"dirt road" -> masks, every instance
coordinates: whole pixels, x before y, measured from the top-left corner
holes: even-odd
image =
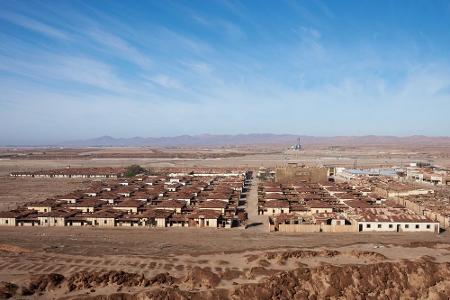
[[[30,227],[0,227],[0,244],[10,244],[38,251],[54,252],[89,256],[94,255],[160,255],[201,254],[217,252],[230,252],[263,249],[302,247],[310,248],[323,247],[339,247],[357,244],[371,243],[401,245],[423,245],[441,243],[450,244],[450,233],[446,232],[439,235],[424,233],[343,233],[339,234],[329,233],[285,234],[277,233],[256,232],[237,228],[230,229],[164,228],[159,229],[155,228],[101,228],[89,227],[85,228],[65,227],[60,228]]]
[[[247,230],[258,231],[262,232],[266,231],[267,232],[269,231],[268,226],[268,218],[262,215],[258,215],[258,191],[257,189],[259,181],[258,178],[254,178],[254,180],[252,180],[252,184],[249,193],[248,191],[247,202],[248,224]]]

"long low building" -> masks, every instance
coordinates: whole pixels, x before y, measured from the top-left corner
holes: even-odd
[[[69,167],[67,168],[55,169],[34,171],[12,172],[10,174],[11,177],[21,177],[44,178],[117,178],[123,175],[126,169],[122,168],[104,167],[92,168],[73,168]]]
[[[300,215],[293,213],[291,214],[280,214],[276,216],[269,217],[269,231],[273,231],[291,233],[302,233],[325,232],[333,232],[337,233],[350,232],[357,232],[356,222],[352,222],[345,217],[344,215],[336,213],[323,213],[308,215]]]
[[[440,228],[439,223],[423,216],[419,216],[414,214],[400,214],[392,215],[370,214],[366,214],[357,219],[358,231],[361,232],[429,232],[440,233]]]

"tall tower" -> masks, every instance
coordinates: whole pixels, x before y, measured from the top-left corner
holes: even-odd
[[[300,137],[297,138],[297,143],[294,148],[294,149],[296,152],[296,158],[298,164],[299,155],[299,152],[301,149],[302,148],[300,142]]]

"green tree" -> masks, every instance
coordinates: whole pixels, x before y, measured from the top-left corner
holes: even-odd
[[[128,167],[127,168],[124,174],[125,177],[133,177],[139,174],[141,174],[146,173],[146,169],[145,169],[139,165],[138,165],[135,164]]]

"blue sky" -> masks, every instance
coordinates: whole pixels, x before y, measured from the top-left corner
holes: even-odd
[[[200,1],[64,1],[0,1],[0,144],[37,144],[108,135],[117,137],[150,136],[169,136],[185,134],[288,133],[324,136],[380,134],[387,135],[450,135],[450,2],[425,0],[379,1],[228,1],[222,0]]]

